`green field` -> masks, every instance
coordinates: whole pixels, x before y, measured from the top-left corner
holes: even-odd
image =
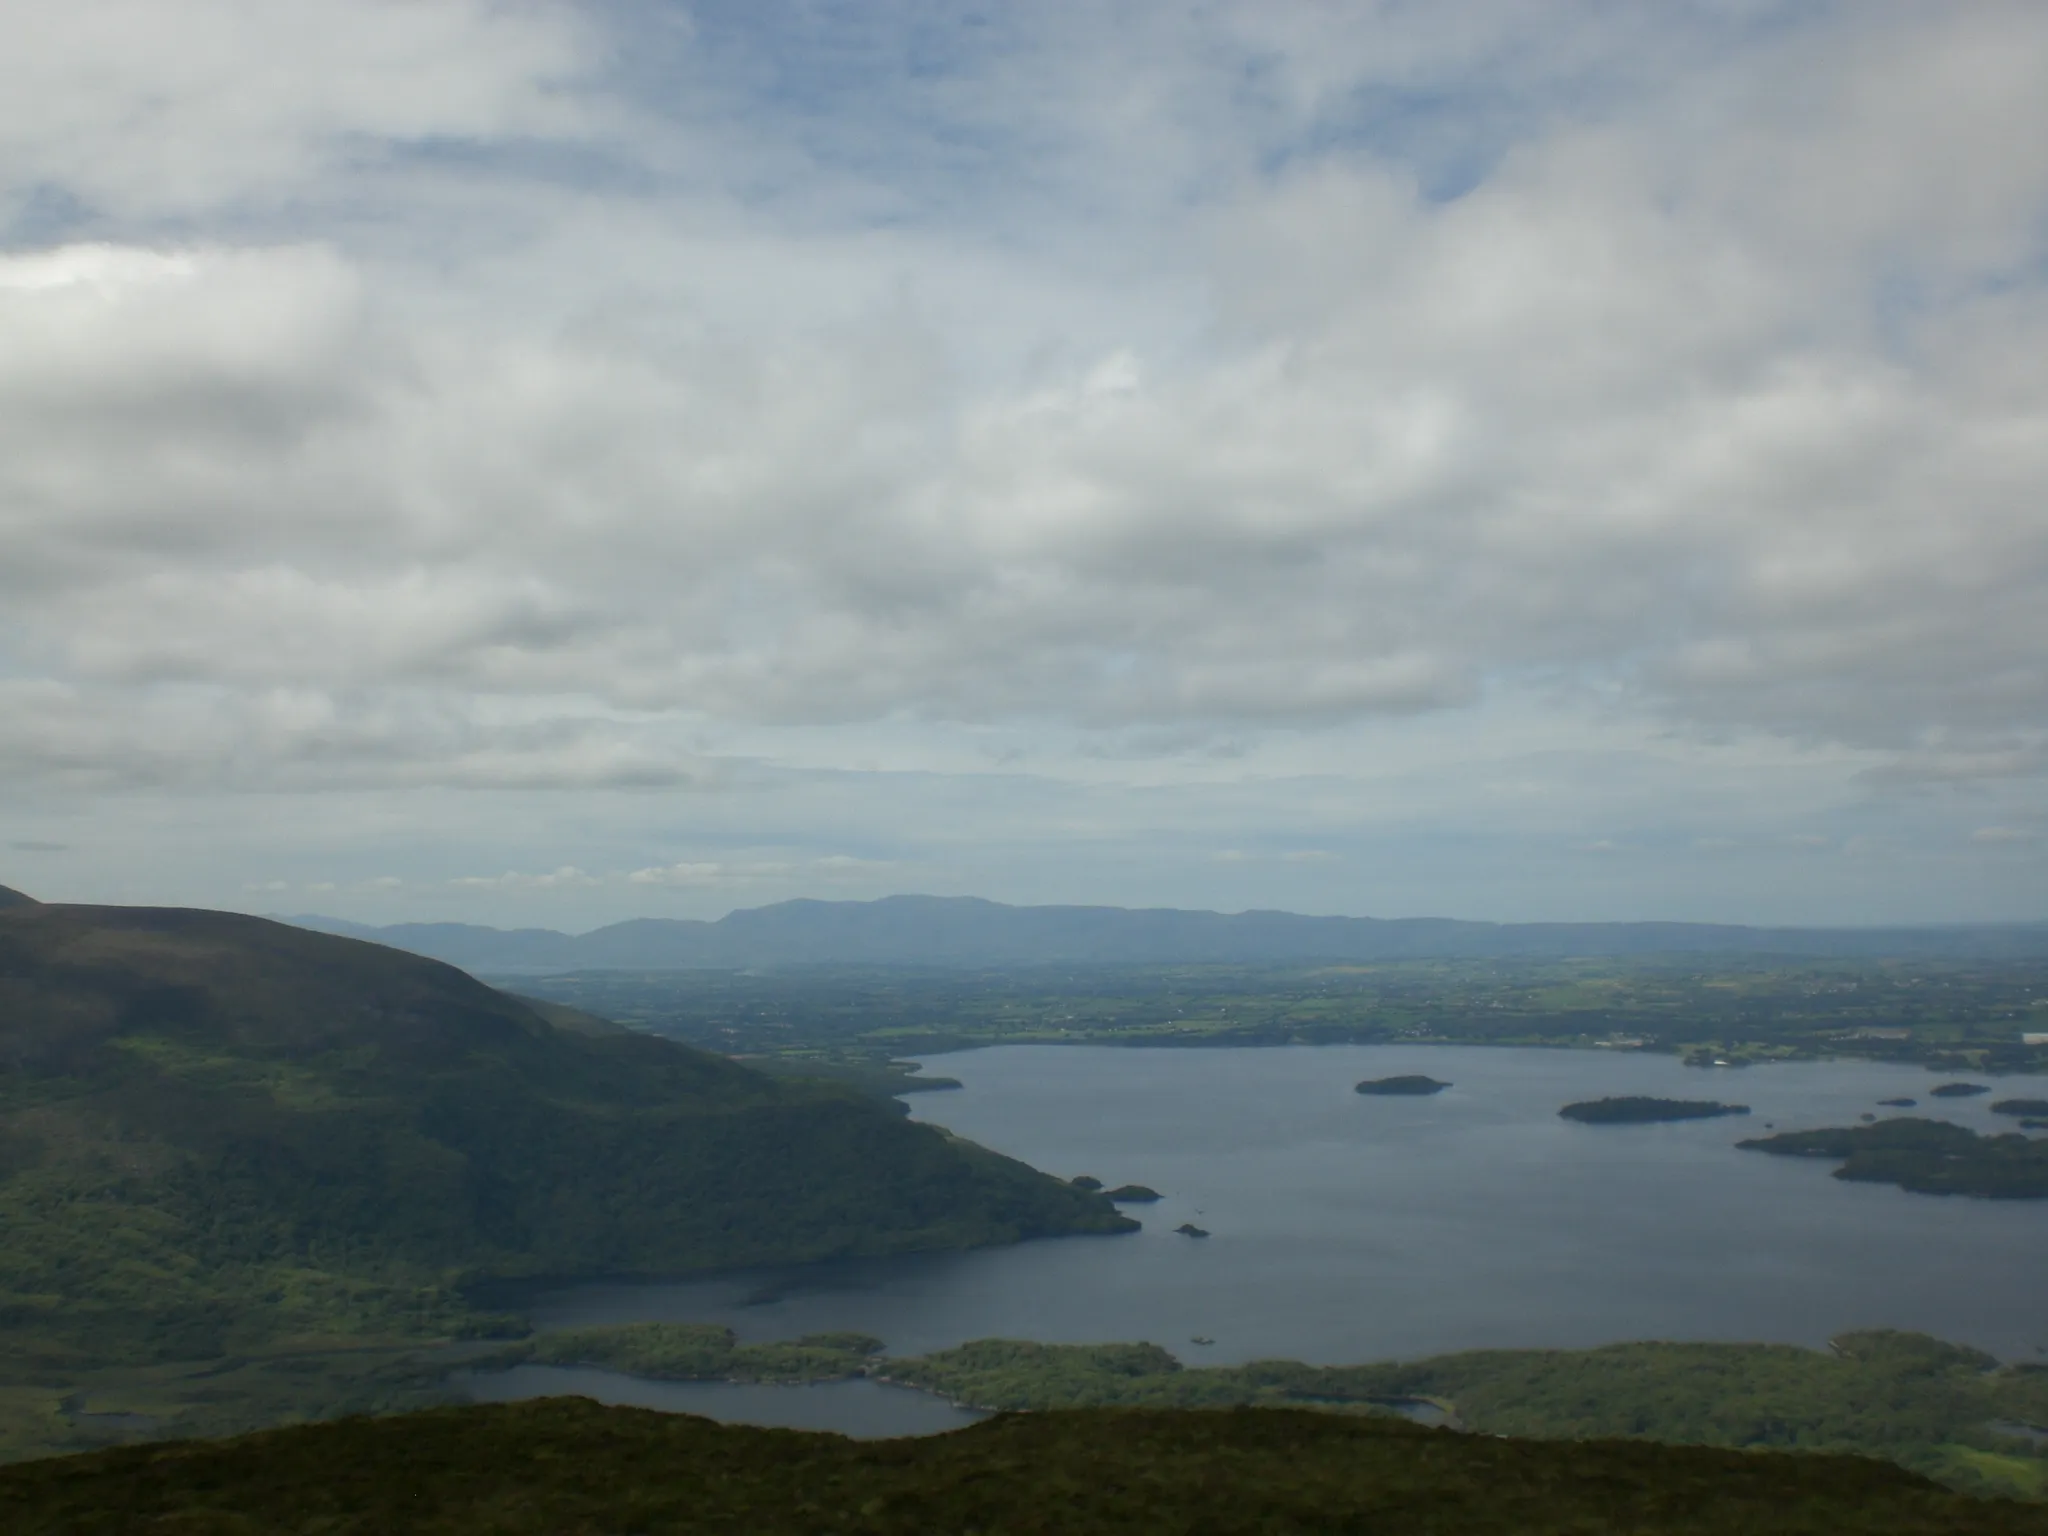
[[[1005,1043],[1088,1043],[1132,1046],[1430,1042],[1650,1050],[1705,1063],[1852,1056],[1979,1072],[2048,1072],[2048,1046],[2023,1044],[2026,1033],[2048,1033],[2048,964],[2040,961],[1817,961],[1789,957],[1666,955],[1625,959],[1408,961],[1369,965],[1177,966],[1060,966],[971,971],[816,966],[775,971],[593,971],[518,980],[517,989],[707,1048],[794,1065],[884,1068],[891,1059]]]

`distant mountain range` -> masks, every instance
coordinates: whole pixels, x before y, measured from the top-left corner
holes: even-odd
[[[901,895],[868,902],[797,900],[733,912],[715,921],[635,919],[574,936],[547,929],[506,930],[452,923],[367,926],[311,915],[287,919],[303,927],[379,942],[490,975],[538,974],[579,970],[725,969],[830,964],[990,967],[1065,963],[1132,964],[1350,962],[1427,958],[1606,957],[1678,952],[1856,958],[1886,957],[1982,959],[2048,958],[2048,923],[1909,928],[1774,928],[1688,923],[1490,923],[1431,918],[1387,919],[1309,916],[1270,910],[1227,914],[1194,910],[1069,906],[1011,906],[980,899]]]

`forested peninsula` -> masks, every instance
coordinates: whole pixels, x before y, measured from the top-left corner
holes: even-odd
[[[880,1340],[857,1334],[814,1335],[786,1342],[742,1345],[723,1326],[641,1323],[558,1332],[501,1348],[474,1363],[477,1370],[531,1363],[595,1366],[647,1378],[741,1381],[823,1381],[863,1374],[989,1411],[1132,1407],[1189,1409],[1288,1405],[1379,1414],[1430,1403],[1451,1426],[1479,1433],[1562,1439],[1625,1437],[1732,1447],[1844,1451],[1890,1459],[1965,1488],[2035,1494],[2048,1491],[2048,1464],[2013,1426],[2048,1423],[2048,1369],[2031,1363],[2007,1367],[1983,1352],[1914,1333],[1880,1330],[1840,1334],[1824,1352],[1783,1345],[1711,1343],[1629,1343],[1577,1350],[1486,1350],[1404,1361],[1333,1367],[1270,1359],[1236,1366],[1189,1367],[1156,1343],[1050,1345],[1017,1340],[985,1339],[922,1357],[888,1357]]]
[[[1999,1422],[2048,1423],[2048,1368],[2002,1366],[1987,1354],[1918,1334],[1882,1330],[1839,1335],[1824,1352],[1781,1344],[1632,1343],[1582,1350],[1492,1350],[1355,1366],[1312,1366],[1290,1361],[1261,1361],[1239,1366],[1185,1367],[1169,1352],[1152,1344],[1057,1345],[988,1339],[913,1360],[876,1359],[875,1371],[976,1406],[1004,1410],[1091,1406],[1211,1407],[1292,1402],[1369,1409],[1418,1400],[1437,1402],[1464,1428],[1480,1433],[1579,1439],[1618,1436],[1729,1446],[1848,1450],[1887,1458],[1981,1487],[1988,1477],[2038,1491],[2048,1465],[2026,1455],[2026,1444],[1989,1427]]]
[[[1860,1126],[1788,1132],[1741,1141],[1739,1147],[1778,1155],[1841,1159],[1834,1177],[1850,1181],[1894,1184],[1915,1193],[1972,1196],[1997,1199],[2048,1199],[2048,1139],[2036,1139],[2017,1131],[1986,1136],[1945,1121],[1900,1117]]]

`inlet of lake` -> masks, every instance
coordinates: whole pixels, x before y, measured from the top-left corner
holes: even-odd
[[[1997,1097],[2048,1097],[2048,1078],[1987,1078],[1989,1096],[1929,1100],[1926,1090],[1956,1075],[1852,1060],[1709,1070],[1634,1051],[1405,1046],[1148,1049],[1012,1045],[932,1058],[925,1067],[964,1086],[909,1097],[913,1115],[1056,1174],[1149,1185],[1165,1198],[1128,1209],[1145,1227],[1129,1236],[1056,1239],[988,1250],[749,1272],[670,1283],[587,1284],[541,1296],[531,1310],[542,1329],[651,1320],[725,1323],[747,1342],[847,1329],[879,1336],[893,1355],[917,1355],[985,1336],[1054,1342],[1155,1341],[1193,1365],[1275,1358],[1346,1364],[1479,1348],[1577,1347],[1633,1339],[1776,1341],[1817,1346],[1846,1329],[1915,1328],[2017,1361],[2048,1357],[2048,1202],[1934,1197],[1831,1178],[1835,1163],[1738,1151],[1736,1141],[1776,1130],[1857,1124],[1860,1115],[1920,1114],[1984,1130],[2015,1128],[1987,1107]],[[785,1388],[633,1381],[601,1372],[524,1367],[471,1381],[475,1396],[499,1398],[569,1392],[732,1419],[876,1434],[928,1433],[971,1417],[934,1398],[865,1381]],[[1750,1115],[1660,1124],[1584,1125],[1557,1117],[1565,1102],[1629,1093],[1749,1104]],[[1356,1081],[1414,1072],[1454,1085],[1428,1097],[1359,1096]],[[1880,1108],[1891,1097],[1917,1098],[1916,1109]],[[1209,1231],[1199,1240],[1173,1231],[1185,1221]]]

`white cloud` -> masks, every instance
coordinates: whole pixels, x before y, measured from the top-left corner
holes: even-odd
[[[631,872],[626,879],[639,885],[698,885],[718,882],[726,876],[726,866],[712,861],[680,861],[666,866],[642,868]]]
[[[798,866],[787,861],[680,861],[669,865],[639,869],[626,874],[625,879],[632,884],[647,886],[693,887],[755,884],[760,882],[785,880],[798,871]]]
[[[9,44],[0,58],[0,191],[51,187],[120,215],[179,214],[256,195],[284,196],[391,143],[564,135],[584,128],[583,114],[566,88],[593,67],[595,41],[571,7],[555,3],[500,4],[490,0],[181,0],[173,7],[146,0],[94,0],[94,4],[20,6],[9,15]]]
[[[474,789],[640,789],[713,788],[745,773],[746,764],[700,755],[656,730],[543,702],[523,716],[465,695],[414,689],[349,693],[307,688],[226,689],[218,686],[78,687],[53,680],[0,681],[0,775],[20,784],[55,783],[86,791],[168,788],[236,792],[443,785]]]
[[[1969,836],[1973,843],[1996,846],[2024,845],[2039,840],[2041,834],[2034,829],[2003,826],[1985,826],[1975,829]]]
[[[462,890],[493,892],[519,892],[573,890],[588,889],[601,884],[600,880],[573,866],[565,865],[552,871],[541,873],[506,871],[494,876],[477,876],[457,877],[447,882],[451,887]]]
[[[675,356],[556,343],[393,337],[331,252],[68,253],[19,261],[0,324],[30,343],[11,349],[8,523],[24,630],[76,678],[371,689],[437,683],[497,694],[581,694],[621,706],[795,722],[910,711],[958,719],[1055,712],[1095,727],[1178,720],[1255,724],[1449,707],[1471,700],[1484,677],[1545,668],[1617,668],[1649,701],[1701,719],[1901,746],[1942,729],[1976,740],[2033,726],[2044,624],[2033,601],[2048,552],[2030,489],[2048,479],[2044,402],[2001,395],[1995,414],[1958,414],[1971,380],[1908,375],[1882,355],[1793,347],[1770,316],[1671,293],[1680,228],[1631,235],[1622,199],[1612,276],[1585,288],[1573,250],[1542,250],[1566,216],[1511,189],[1480,191],[1450,211],[1406,208],[1376,236],[1327,223],[1344,188],[1320,187],[1316,243],[1409,247],[1392,284],[1334,290],[1307,316],[1182,369],[1170,382],[945,401],[945,378],[877,334],[708,344]],[[1512,249],[1514,285],[1480,295],[1473,261]],[[1281,188],[1241,228],[1268,226],[1297,189]],[[2031,320],[1988,361],[2048,336]],[[1720,359],[1748,329],[1748,356]]]
[[[868,858],[844,854],[832,854],[810,861],[809,872],[822,879],[830,881],[865,880],[888,876],[899,868],[898,861]]]
[[[1775,741],[1834,767],[1843,799],[2039,784],[2048,761],[2048,89],[2048,26],[2037,7],[1671,7],[1620,23],[1604,6],[1137,7],[1019,11],[888,90],[829,74],[889,57],[901,13],[724,18],[658,36],[635,8],[202,0],[171,11],[121,2],[92,16],[45,8],[0,68],[0,192],[70,201],[81,242],[0,258],[0,776],[65,792],[706,788],[752,771],[715,739],[818,732],[851,763],[852,726],[916,730],[933,758],[985,730],[1048,772],[1136,776],[1167,755],[1243,778],[1276,733],[1404,730],[1517,701],[1551,713],[1553,740],[1598,714],[1647,741]],[[590,879],[650,887],[892,878],[810,846],[784,862],[684,859]],[[1325,848],[1260,858],[1306,875]]]

